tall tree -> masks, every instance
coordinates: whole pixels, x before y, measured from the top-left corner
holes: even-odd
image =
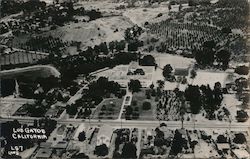
[[[140,65],[145,66],[155,66],[155,58],[151,55],[147,55],[143,57],[140,61]]]
[[[217,52],[216,55],[217,62],[221,63],[221,64],[223,68],[224,69],[225,69],[229,66],[228,65],[231,55],[231,53],[229,51],[225,50],[221,50]]]
[[[122,158],[126,159],[125,158],[133,159],[137,158],[136,152],[137,150],[136,146],[131,142],[127,142],[129,143],[125,143],[125,145],[123,147],[121,157]]]
[[[200,91],[199,86],[195,86],[189,85],[187,89],[186,89],[184,94],[186,99],[186,100],[190,102],[190,108],[192,113],[194,114],[198,114],[202,106],[201,98],[201,94]]]
[[[133,92],[139,92],[142,86],[139,80],[130,80],[130,81],[128,85],[130,91],[131,90]]]
[[[164,66],[163,71],[163,75],[165,78],[169,78],[173,70],[172,66],[169,64],[168,64]]]

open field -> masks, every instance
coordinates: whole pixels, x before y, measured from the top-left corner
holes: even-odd
[[[116,16],[112,17],[104,17],[93,21],[87,22],[70,23],[70,25],[62,26],[64,27],[59,27],[55,30],[50,31],[45,34],[55,37],[60,38],[64,41],[76,41],[81,42],[81,46],[84,47],[88,46],[92,46],[102,43],[100,42],[104,42],[117,41],[124,40],[124,33],[125,29],[126,29],[133,26],[133,25],[129,20],[128,18],[120,16]]]
[[[122,106],[123,98],[119,99],[114,98],[110,99],[104,99],[97,107],[93,113],[92,118],[95,119],[116,119],[118,118],[121,107]]]
[[[162,20],[162,18],[166,19],[168,17],[167,14],[169,12],[167,4],[162,6],[158,6],[154,8],[155,7],[142,7],[138,8],[126,9],[126,11],[124,11],[123,16],[124,16],[130,19],[133,23],[138,25],[139,26],[143,27],[145,22],[156,22],[160,20]],[[157,17],[160,13],[164,15],[163,17]]]
[[[202,85],[210,85],[211,88],[214,88],[214,85],[216,82],[220,82],[223,88],[224,87],[225,87],[226,82],[228,78],[228,73],[222,72],[217,72],[201,71],[197,71],[197,75],[194,80],[192,84],[195,85],[201,86]]]

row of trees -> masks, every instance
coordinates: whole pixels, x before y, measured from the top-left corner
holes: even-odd
[[[192,113],[194,114],[198,114],[202,108],[205,109],[205,110],[209,116],[210,119],[212,119],[214,114],[214,111],[218,109],[223,99],[223,96],[221,88],[221,84],[219,82],[215,83],[215,85],[213,91],[208,84],[207,86],[202,85],[201,87],[197,86],[189,85],[184,94],[186,99],[186,100],[190,102],[190,108]]]

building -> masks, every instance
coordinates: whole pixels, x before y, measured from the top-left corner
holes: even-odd
[[[152,83],[153,76],[155,69],[154,71],[154,66],[141,66],[137,63],[139,62],[132,62],[128,65],[120,65],[115,67],[112,71],[108,72],[105,73],[107,73],[106,76],[111,81],[117,82],[118,83],[123,87],[127,87],[128,83],[131,81],[129,80],[139,80],[143,88],[144,87],[149,87]]]
[[[97,136],[97,142],[96,146],[99,146],[103,144],[106,144],[107,147],[111,146],[110,145],[111,140],[113,132],[112,127],[111,127],[108,125],[103,125],[99,130]]]
[[[230,147],[229,143],[219,143],[217,144],[218,150],[226,152],[230,149]]]
[[[174,75],[177,76],[182,76],[180,77],[186,76],[186,78],[189,74],[189,68],[176,68],[174,71]]]
[[[46,159],[50,158],[52,154],[52,150],[48,148],[40,148],[37,153],[35,157],[37,159]]]
[[[233,151],[232,149],[232,152],[235,158],[238,159],[249,159],[250,158],[250,154],[245,150],[238,149],[234,149]]]

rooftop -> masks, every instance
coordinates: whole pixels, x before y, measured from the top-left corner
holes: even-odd
[[[35,157],[38,158],[50,158],[52,154],[52,150],[48,148],[40,148],[37,153]]]

